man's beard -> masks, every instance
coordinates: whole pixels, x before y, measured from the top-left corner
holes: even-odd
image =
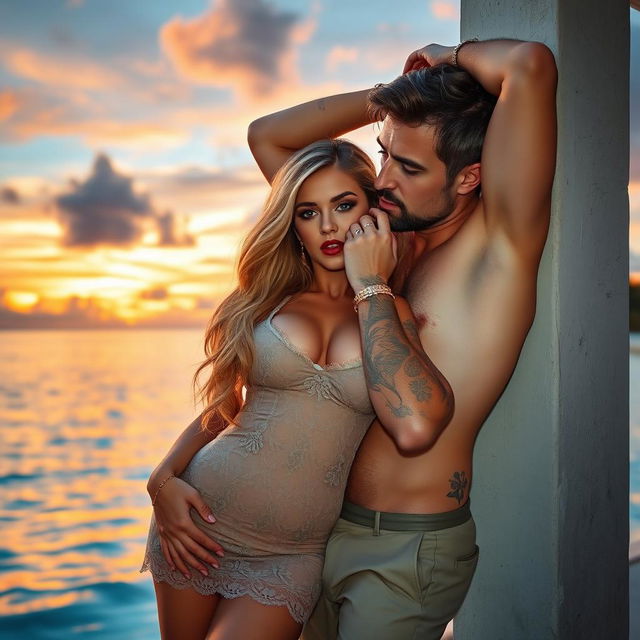
[[[419,217],[409,212],[403,202],[396,198],[393,194],[386,190],[380,191],[378,195],[391,202],[399,208],[399,214],[389,214],[390,227],[392,231],[400,232],[413,231],[422,231],[432,228],[450,215],[454,208],[456,202],[447,189],[443,189],[442,193],[444,197],[444,204],[436,214],[426,217]]]

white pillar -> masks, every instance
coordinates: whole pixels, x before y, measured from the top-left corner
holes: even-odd
[[[539,276],[537,317],[509,386],[481,432],[476,448],[472,507],[479,529],[480,562],[469,596],[454,626],[456,640],[624,640],[628,639],[628,207],[629,3],[623,0],[462,0],[461,38],[512,38],[544,41],[555,53],[559,71],[558,107],[559,145],[551,228]]]

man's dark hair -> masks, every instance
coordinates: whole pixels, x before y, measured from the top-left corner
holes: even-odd
[[[497,99],[486,91],[468,72],[447,63],[406,73],[387,84],[377,84],[368,95],[370,113],[375,120],[382,120],[388,115],[397,121],[408,126],[434,125],[436,141],[435,150],[440,160],[446,165],[447,187],[451,185],[456,175],[466,166],[479,161],[487,127]]]

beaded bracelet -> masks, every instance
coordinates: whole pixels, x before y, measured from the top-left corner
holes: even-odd
[[[457,66],[457,59],[459,51],[465,44],[472,42],[477,42],[479,38],[475,37],[474,38],[468,39],[461,42],[455,47],[452,55],[452,59],[451,63],[453,66]]]
[[[175,477],[175,474],[171,474],[163,480],[160,484],[153,497],[152,502],[152,506],[155,506],[159,492],[169,480]]]
[[[353,302],[354,310],[358,313],[357,305],[366,299],[381,294],[388,295],[395,299],[395,297],[390,287],[384,284],[375,284],[364,288],[354,297]]]

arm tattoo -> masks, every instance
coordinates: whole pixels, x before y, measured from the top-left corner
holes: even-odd
[[[396,375],[401,372],[410,379],[409,389],[418,402],[427,402],[431,397],[432,392],[428,376],[424,370],[424,363],[412,351],[409,343],[413,337],[420,344],[415,323],[406,321],[402,324],[404,330],[399,330],[395,316],[395,306],[384,296],[375,296],[369,300],[368,312],[362,318],[362,336],[365,343],[364,356],[365,369],[369,388],[383,394],[387,402],[387,406],[394,416],[399,417],[411,416],[414,412],[406,403],[397,385]],[[367,286],[377,283],[377,278],[368,278],[362,283]],[[405,332],[412,334],[410,339]]]
[[[395,376],[410,355],[410,350],[399,338],[393,330],[393,323],[390,312],[378,298],[374,297],[370,304],[367,317],[363,324],[363,335],[366,343],[372,345],[370,349],[365,349],[364,359],[370,388],[380,392],[386,390],[397,400],[393,405],[387,397],[387,405],[397,418],[412,415],[411,409],[403,404],[403,400],[396,387]]]
[[[407,334],[411,339],[420,343],[419,335],[416,324],[413,320],[408,319],[403,321],[402,325],[404,329]]]
[[[423,402],[431,399],[431,389],[424,379],[418,379],[410,381],[410,388],[412,392],[418,401]]]
[[[412,356],[405,362],[404,366],[404,370],[405,374],[409,377],[415,377],[420,375],[421,369],[421,364],[420,360],[416,356]]]

